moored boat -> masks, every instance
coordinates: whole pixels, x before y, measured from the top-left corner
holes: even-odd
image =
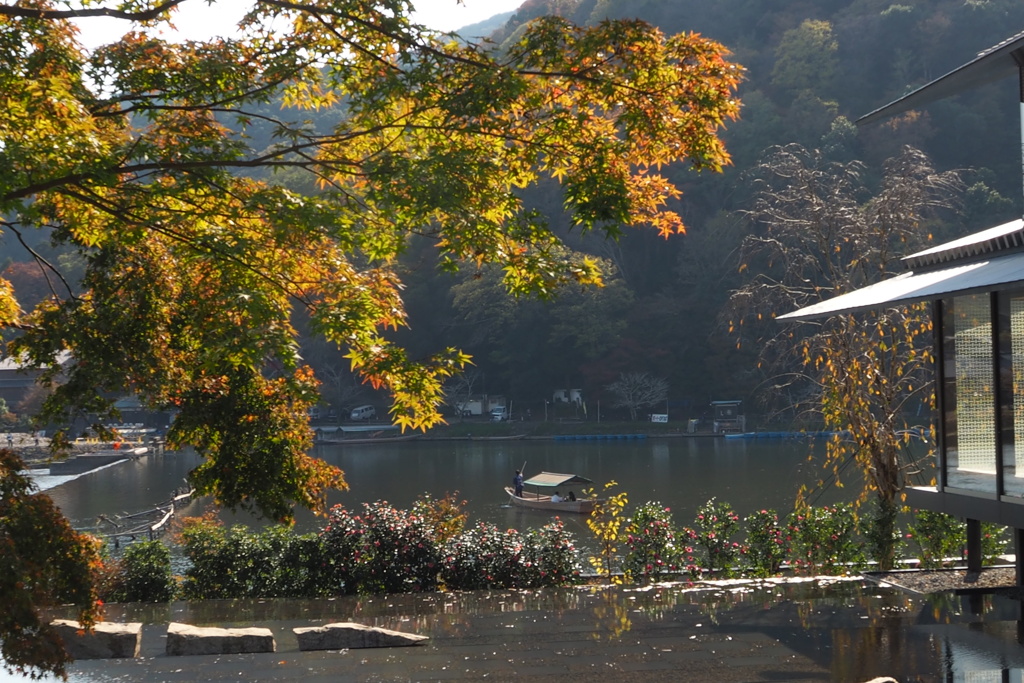
[[[557,493],[575,497],[575,493],[568,487],[572,485],[591,484],[591,480],[577,475],[546,472],[542,472],[523,482],[524,488],[521,496],[516,496],[513,487],[507,485],[504,490],[509,494],[511,504],[520,507],[555,512],[591,514],[598,500],[591,498],[578,498],[574,500],[563,498],[559,501],[552,501],[552,494]],[[530,486],[534,490],[526,490]]]

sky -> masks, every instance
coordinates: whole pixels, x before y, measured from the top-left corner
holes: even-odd
[[[444,31],[454,30],[484,20],[501,13],[516,10],[525,0],[463,0],[463,4],[459,4],[454,0],[414,0],[414,5],[417,9],[417,20],[432,28]]]
[[[437,30],[450,31],[487,19],[497,14],[515,10],[522,4],[523,0],[463,0],[461,4],[456,0],[412,0],[416,11],[414,18],[419,22]],[[199,39],[228,34],[248,4],[248,0],[218,0],[214,5],[208,5],[202,0],[188,0],[181,5],[174,22],[183,37]],[[103,18],[88,18],[80,21],[80,41],[88,47],[114,41],[128,29],[125,21]]]

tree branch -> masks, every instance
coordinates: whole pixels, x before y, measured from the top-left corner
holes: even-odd
[[[156,20],[159,16],[180,4],[185,0],[169,0],[148,10],[139,12],[130,12],[109,8],[98,8],[58,10],[32,8],[21,5],[0,4],[0,16],[46,20],[97,17],[109,17],[139,22]]]

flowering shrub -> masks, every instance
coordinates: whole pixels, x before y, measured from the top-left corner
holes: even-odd
[[[786,539],[786,532],[775,510],[762,510],[749,515],[745,520],[747,535],[746,570],[751,576],[765,577],[777,574],[786,558],[788,550]]]
[[[672,527],[671,511],[657,502],[648,502],[638,508],[626,525],[626,544],[628,549],[621,565],[628,581],[636,581],[641,578],[646,582],[659,580],[663,574],[679,570],[681,553],[676,544],[676,535]]]
[[[331,584],[338,592],[353,593],[396,593],[435,590],[441,553],[435,541],[431,526],[419,515],[392,507],[383,501],[363,504],[363,515],[355,515],[340,505],[331,510],[328,524],[321,534]]]
[[[680,560],[680,569],[692,580],[699,580],[703,577],[704,571],[701,560],[697,556],[697,551],[694,545],[698,533],[689,527],[682,527],[679,532],[680,549],[681,553]]]
[[[362,538],[366,530],[361,518],[340,505],[333,507],[329,514],[328,522],[319,534],[323,550],[326,580],[332,594],[353,594],[358,591],[359,569],[362,559]]]
[[[226,529],[213,517],[186,520],[178,536],[190,561],[181,589],[186,599],[257,597],[312,597],[353,593],[385,593],[435,590],[441,581],[447,589],[530,588],[579,582],[582,568],[575,541],[560,520],[530,531],[502,530],[485,522],[450,537],[463,523],[460,518],[447,525],[443,510],[462,510],[450,495],[435,501],[427,496],[410,512],[393,508],[383,501],[365,505],[361,515],[337,505],[320,534],[295,535],[289,528],[277,527],[255,532],[241,526]],[[597,571],[608,576],[620,565],[627,580],[649,581],[682,571],[697,579],[706,571],[728,576],[739,570],[754,576],[775,575],[787,557],[798,574],[839,573],[859,570],[872,543],[859,537],[852,505],[803,509],[789,516],[783,528],[774,510],[761,510],[745,518],[746,546],[732,540],[741,525],[730,505],[712,499],[699,508],[694,527],[674,532],[670,511],[654,501],[642,505],[628,519],[624,514],[626,494],[617,494],[587,521],[599,543],[599,555],[590,559]],[[119,562],[110,561],[99,585],[110,600],[166,600],[175,586],[159,544],[138,544]],[[965,525],[948,516],[919,510],[907,536],[919,542],[923,566],[940,566],[944,558],[962,559]],[[982,550],[987,561],[1006,550],[1005,528],[982,523]],[[619,543],[627,546],[625,556],[616,555]],[[438,536],[450,536],[442,545]]]
[[[535,554],[532,565],[537,573],[532,585],[536,587],[545,586],[558,586],[576,583],[581,579],[582,566],[574,536],[565,528],[563,522],[558,518],[540,529],[531,529],[528,533],[529,542],[528,546]]]
[[[731,575],[737,566],[739,556],[744,552],[739,543],[731,540],[739,528],[739,517],[728,503],[718,503],[714,497],[700,507],[692,529],[687,531],[692,544],[703,549],[706,562],[706,567],[709,572],[718,572],[726,576]]]
[[[981,544],[983,563],[993,564],[997,562],[1000,555],[1003,555],[1006,551],[1010,541],[1007,532],[1008,528],[999,524],[981,522]]]
[[[844,574],[857,569],[864,564],[863,546],[856,538],[856,523],[852,506],[848,504],[801,509],[790,514],[787,526],[787,539],[790,543],[792,564],[797,571],[811,575],[820,574]]]
[[[446,588],[453,590],[468,590],[490,588],[518,588],[528,581],[521,570],[529,567],[531,560],[524,556],[525,542],[523,536],[513,528],[502,532],[493,524],[481,522],[449,542],[442,562],[441,579]]]
[[[528,588],[563,585],[577,581],[581,570],[572,538],[559,520],[537,530],[530,530],[525,535],[513,529],[502,531],[492,524],[481,522],[448,543],[442,564],[441,579],[446,588],[453,590],[466,590],[490,588]]]

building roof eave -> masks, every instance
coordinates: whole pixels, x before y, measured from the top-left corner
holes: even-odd
[[[933,81],[857,119],[856,124],[860,126],[867,125],[932,103],[943,98],[952,96],[973,88],[1017,75],[1024,60],[1024,31],[982,52],[974,59]]]
[[[1024,283],[1024,252],[1013,253],[968,263],[960,263],[944,268],[926,270],[921,272],[908,272],[872,285],[797,310],[778,317],[780,321],[793,321],[819,319],[835,315],[929,301],[956,294],[965,294],[1007,288],[1017,283]]]

